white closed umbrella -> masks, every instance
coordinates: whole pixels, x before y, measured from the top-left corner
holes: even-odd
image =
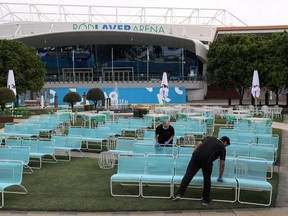
[[[16,97],[16,88],[14,74],[13,70],[9,70],[8,74],[7,87],[8,88],[12,90],[14,93]]]
[[[168,81],[167,77],[167,73],[165,72],[163,72],[161,85],[160,88],[160,94],[161,94],[163,99],[163,103],[164,103],[166,98],[168,97],[169,89]]]
[[[9,70],[8,74],[7,87],[8,88],[12,90],[14,93],[16,97],[16,88],[14,74],[13,70]],[[13,102],[12,105],[13,108],[15,106]]]
[[[253,96],[255,99],[256,111],[257,116],[258,114],[257,99],[258,98],[260,97],[260,84],[258,72],[257,70],[254,70],[253,74],[252,85],[251,92]]]

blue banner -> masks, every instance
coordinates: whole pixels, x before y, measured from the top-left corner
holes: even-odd
[[[169,104],[186,104],[186,89],[183,87],[170,87],[168,95],[165,99],[160,93],[160,88],[156,87],[152,88],[148,87],[149,88],[117,88],[119,89],[111,88],[104,88],[101,90],[105,93],[105,98],[111,98],[111,103],[114,104],[164,104],[162,103]],[[51,88],[50,91],[50,105],[54,105],[54,101],[55,93],[57,93],[58,97],[58,105],[68,105],[63,100],[64,96],[71,91],[76,92],[82,97],[82,101],[75,105],[83,105],[83,93],[87,94],[89,90],[88,88]],[[93,104],[93,102],[87,100],[85,104]]]

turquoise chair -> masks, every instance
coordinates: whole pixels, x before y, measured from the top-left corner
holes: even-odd
[[[141,179],[145,172],[145,170],[146,158],[144,154],[126,153],[122,153],[124,154],[119,154],[118,159],[118,163],[117,174],[112,175],[110,179],[110,187],[111,195],[114,196],[140,197],[141,193]],[[137,186],[137,192],[131,192],[129,189],[129,193],[124,193],[118,190],[120,192],[116,193],[114,191],[116,187],[115,184],[118,183],[118,188],[124,188],[126,190],[127,187],[132,186],[132,188],[136,188],[134,187]]]
[[[259,158],[238,157],[236,160],[236,178],[238,182],[238,196],[237,198],[239,203],[244,204],[248,204],[264,206],[270,206],[272,198],[272,185],[267,180],[267,160]],[[243,191],[255,191],[255,196],[241,196]],[[267,202],[259,202],[264,199],[258,199],[262,194],[267,196],[266,192],[268,192]],[[249,198],[257,196],[257,199],[249,201]],[[247,198],[244,201],[243,198],[245,197]]]
[[[22,181],[23,171],[23,164],[21,161],[17,161],[3,160],[4,161],[0,161],[0,191],[2,196],[2,200],[0,208],[3,208],[4,204],[4,194],[7,193],[11,193],[26,194],[28,193],[27,189],[23,186],[21,185]],[[24,191],[25,192],[13,191],[6,191],[6,187],[7,188],[11,186],[20,186]]]

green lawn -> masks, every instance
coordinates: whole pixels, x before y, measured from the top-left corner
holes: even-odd
[[[111,196],[110,191],[110,176],[117,172],[117,167],[110,170],[104,170],[99,168],[97,159],[93,158],[73,158],[71,162],[59,162],[55,164],[51,164],[45,163],[41,170],[35,170],[32,175],[24,174],[22,185],[26,187],[29,193],[27,195],[9,194],[5,194],[5,205],[3,209],[7,210],[40,211],[81,211],[85,212],[104,211],[149,211],[180,210],[209,209],[246,208],[257,207],[252,205],[246,205],[235,203],[212,202],[208,207],[203,207],[199,201],[192,201],[182,200],[178,202],[174,202],[170,199],[164,199],[115,197]],[[273,178],[270,182],[273,184],[273,195],[271,207],[275,206],[278,188],[278,173],[274,173]],[[224,198],[232,193],[228,190],[221,190],[212,189],[212,198]],[[248,198],[260,201],[263,199],[259,192],[247,192],[244,196]],[[201,191],[199,190],[187,191],[187,195],[192,192],[193,196],[197,194],[201,195]],[[273,133],[279,134],[281,143],[281,130],[273,129]],[[164,188],[156,189],[157,193],[164,193]],[[151,186],[148,190],[152,193],[156,190]],[[218,134],[219,126],[217,126],[215,130],[214,134]],[[127,186],[126,191],[131,192]]]
[[[29,193],[27,195],[9,194],[5,194],[5,205],[3,209],[9,210],[50,211],[81,211],[85,212],[102,211],[132,211],[181,210],[186,210],[207,208],[211,209],[230,208],[242,208],[248,206],[237,203],[232,204],[220,202],[213,202],[207,207],[203,207],[199,201],[186,201],[182,200],[178,202],[174,202],[170,199],[135,198],[121,197],[114,197],[110,195],[110,176],[117,172],[117,168],[106,170],[100,169],[96,159],[92,158],[73,158],[71,162],[59,162],[56,164],[44,164],[41,170],[37,170],[31,175],[25,174],[23,178],[23,184],[27,189]],[[274,190],[272,207],[275,203],[277,193],[278,175],[279,174],[275,173],[272,182]],[[218,191],[212,188],[212,196],[222,198],[232,192],[225,190]],[[259,192],[255,193],[247,193],[246,197],[258,200],[262,199]],[[200,194],[199,188],[197,191],[193,191],[193,195]],[[164,188],[160,189],[156,192],[160,193]],[[151,192],[156,191],[151,187]],[[257,207],[250,205],[248,207]]]

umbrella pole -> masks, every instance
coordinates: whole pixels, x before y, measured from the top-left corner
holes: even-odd
[[[254,96],[255,100],[256,111],[256,115],[258,115],[258,110],[257,103],[256,90],[255,92],[255,98]]]

